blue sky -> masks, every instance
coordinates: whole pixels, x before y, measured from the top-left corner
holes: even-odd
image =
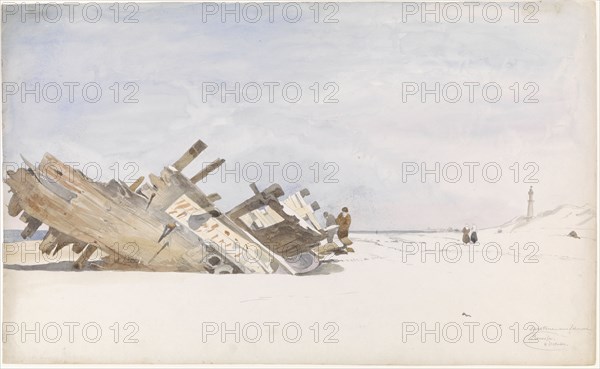
[[[18,16],[8,17],[2,28],[3,82],[28,83],[96,82],[102,87],[103,97],[97,104],[87,103],[78,94],[72,104],[63,97],[58,103],[23,101],[18,96],[9,96],[3,106],[3,153],[6,162],[20,162],[19,153],[36,162],[47,151],[66,161],[97,162],[103,170],[103,181],[115,176],[110,166],[117,161],[124,175],[126,162],[136,162],[139,176],[157,172],[178,158],[198,137],[210,146],[185,172],[192,176],[203,164],[219,157],[226,158],[229,170],[255,161],[263,170],[259,188],[269,184],[266,162],[279,162],[274,178],[289,192],[308,187],[323,209],[337,212],[343,206],[349,206],[355,229],[422,229],[428,227],[459,227],[476,222],[480,228],[496,225],[525,212],[529,183],[514,183],[511,165],[518,161],[523,177],[527,161],[537,163],[536,210],[547,210],[564,203],[595,204],[595,136],[594,11],[592,2],[545,2],[540,5],[536,24],[514,23],[508,4],[499,23],[489,23],[476,13],[475,22],[421,22],[417,16],[402,22],[402,4],[339,4],[338,23],[314,23],[308,3],[302,6],[303,14],[297,23],[285,22],[279,12],[272,24],[264,15],[259,23],[220,21],[216,15],[203,22],[201,4],[139,4],[138,23],[114,23],[108,4],[99,23],[85,22],[77,8],[73,24],[64,18],[55,23],[20,22]],[[472,104],[464,97],[459,103],[421,103],[419,96],[411,96],[403,103],[403,82],[434,83],[495,82],[502,88],[503,97],[497,104],[484,101],[479,91]],[[237,83],[294,82],[302,87],[302,99],[294,104],[285,101],[276,89],[275,102],[221,102],[218,95],[203,100],[203,82],[233,85]],[[463,179],[456,183],[420,181],[414,176],[402,181],[402,163],[425,162],[428,168],[453,162],[498,163],[504,173],[498,183],[488,183],[477,170],[472,184],[466,178],[468,168],[463,166]],[[230,174],[224,184],[217,174],[200,186],[206,193],[219,192],[223,199],[218,204],[225,211],[252,194],[246,181],[235,182]],[[109,86],[133,81],[139,88],[136,104],[114,103]],[[539,87],[536,104],[513,103],[511,84],[533,82]],[[314,103],[310,85],[336,83],[338,103]],[[285,182],[281,169],[287,163],[298,163],[303,174],[297,183]],[[336,183],[324,183],[323,176],[334,168]],[[320,169],[319,181],[314,179],[314,162]]]

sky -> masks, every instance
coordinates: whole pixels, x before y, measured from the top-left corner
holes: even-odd
[[[173,163],[195,140],[202,139],[209,148],[183,172],[191,176],[215,158],[226,158],[225,167],[198,185],[206,193],[218,192],[222,198],[216,205],[226,211],[253,194],[248,185],[255,179],[261,189],[276,181],[288,194],[306,187],[323,210],[338,213],[344,205],[349,208],[355,230],[397,230],[460,227],[467,223],[489,228],[526,213],[528,188],[533,184],[536,212],[552,209],[564,203],[596,207],[595,35],[593,2],[548,2],[515,13],[511,2],[502,6],[500,20],[492,24],[493,10],[474,9],[471,22],[464,6],[456,23],[454,7],[441,14],[439,23],[399,3],[340,3],[327,9],[322,3],[315,19],[315,5],[301,4],[301,15],[291,6],[284,15],[280,4],[269,19],[268,8],[260,4],[260,18],[254,8],[239,9],[239,22],[219,9],[200,4],[142,4],[116,12],[106,4],[98,21],[92,24],[95,9],[74,8],[72,22],[65,9],[57,21],[53,8],[40,9],[40,23],[20,9],[5,9],[2,27],[3,133],[4,171],[22,162],[20,155],[35,163],[47,152],[87,170],[88,176],[105,181],[117,177],[128,182]],[[82,86],[95,82],[103,94],[94,104],[83,99]],[[436,82],[445,93],[437,103],[433,94],[421,94],[422,89],[435,89]],[[21,228],[17,219],[8,219],[4,205],[5,228]],[[40,102],[22,89],[34,89],[39,82]],[[234,90],[239,83],[240,102],[233,93],[221,95],[221,89]],[[86,99],[94,100],[96,90],[87,88]],[[523,23],[527,14],[538,23]],[[69,84],[73,86],[73,102],[69,101]],[[431,174],[421,178],[421,169],[429,169]],[[473,102],[469,101],[469,86],[473,86]],[[498,87],[502,95],[493,103]],[[10,197],[4,185],[4,202]],[[483,96],[482,85],[491,86]],[[268,85],[274,89],[271,103]],[[462,177],[455,179],[459,167]]]

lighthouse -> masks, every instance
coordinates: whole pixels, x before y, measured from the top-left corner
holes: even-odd
[[[534,204],[533,195],[534,193],[532,189],[532,186],[530,186],[528,193],[529,198],[528,199],[527,215],[526,217],[527,219],[531,219],[533,216],[533,202]]]

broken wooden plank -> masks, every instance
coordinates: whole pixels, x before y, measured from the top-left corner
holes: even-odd
[[[67,246],[72,244],[74,245],[80,242],[75,239],[65,234],[60,234],[58,238],[57,239],[54,250],[53,249],[52,255],[56,255],[60,250]]]
[[[212,202],[217,202],[215,201],[221,200],[221,196],[217,193],[212,193],[208,195],[207,196],[208,200]]]
[[[255,210],[268,204],[273,199],[276,203],[278,198],[284,195],[283,189],[277,184],[273,184],[260,193],[253,182],[250,186],[256,194],[249,198],[226,213],[231,219],[235,220],[243,215]]]
[[[26,239],[31,237],[35,232],[41,226],[42,222],[35,218],[29,216],[28,221],[26,228],[22,231],[21,235],[23,239]]]
[[[142,183],[145,177],[144,176],[140,176],[134,183],[129,186],[130,190],[135,192],[137,189]]]
[[[72,251],[77,254],[80,254],[86,247],[87,243],[81,242],[74,242],[72,246]]]
[[[50,252],[54,247],[57,239],[60,234],[60,232],[52,228],[50,228],[45,235],[42,241],[39,246],[39,250],[43,253],[46,254]]]
[[[219,158],[210,163],[204,168],[190,179],[191,182],[195,184],[196,183],[207,177],[210,173],[219,168],[225,161],[225,160]]]
[[[153,174],[149,174],[149,179],[152,185],[158,190],[164,190],[167,186],[167,185],[162,178],[157,176]]]
[[[189,150],[182,155],[173,165],[176,170],[181,171],[188,165],[203,151],[208,147],[202,140],[199,140],[191,146]]]
[[[19,215],[23,210],[20,204],[18,196],[17,197],[14,193],[9,200],[8,209],[8,214],[13,217],[15,217]]]
[[[87,245],[83,251],[83,252],[75,262],[73,266],[77,269],[83,269],[83,268],[85,264],[94,253],[97,249],[97,247],[92,245]]]

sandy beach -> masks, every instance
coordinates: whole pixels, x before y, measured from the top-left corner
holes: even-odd
[[[593,362],[595,342],[595,211],[567,205],[524,224],[518,219],[503,226],[479,231],[479,244],[462,245],[460,232],[410,233],[352,233],[354,253],[329,257],[311,275],[217,275],[190,273],[158,273],[127,271],[97,271],[90,265],[83,271],[68,270],[71,257],[66,252],[58,262],[35,258],[33,242],[4,244],[4,361],[14,363],[231,363],[358,364],[584,364]],[[573,229],[580,238],[566,236]]]

